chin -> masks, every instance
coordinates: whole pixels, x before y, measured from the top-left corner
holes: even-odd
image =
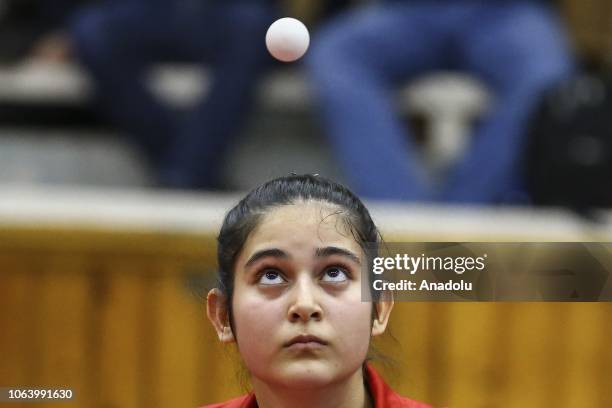
[[[293,388],[303,389],[316,388],[328,385],[338,380],[341,375],[338,371],[338,367],[331,362],[318,360],[305,360],[301,361],[294,361],[286,363],[280,371],[281,382],[286,386]]]

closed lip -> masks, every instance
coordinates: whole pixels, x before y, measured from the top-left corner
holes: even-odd
[[[317,343],[323,345],[327,345],[327,342],[316,336],[312,335],[299,335],[289,340],[286,344],[285,342],[285,347],[289,347],[295,344],[300,344]]]

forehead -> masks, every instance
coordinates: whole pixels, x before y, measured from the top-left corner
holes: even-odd
[[[252,232],[246,242],[242,252],[246,253],[257,250],[263,247],[272,246],[288,249],[307,249],[319,247],[323,245],[337,245],[358,252],[362,249],[355,240],[345,220],[346,214],[337,207],[326,203],[314,202],[305,202],[278,207],[263,215],[259,224]]]

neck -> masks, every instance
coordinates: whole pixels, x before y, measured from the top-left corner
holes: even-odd
[[[326,385],[320,387],[299,389],[280,386],[276,384],[271,384],[265,383],[256,378],[252,378],[253,389],[256,396],[257,402],[259,408],[278,408],[290,406],[294,408],[309,408],[313,407],[328,408],[372,408],[373,406],[364,384],[363,374],[361,368],[350,377],[340,382]]]

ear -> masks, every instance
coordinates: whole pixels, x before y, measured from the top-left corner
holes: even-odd
[[[228,343],[235,341],[229,321],[229,315],[225,295],[217,288],[210,290],[207,296],[207,316],[214,327],[221,342]]]
[[[371,332],[372,336],[377,336],[383,334],[386,329],[390,315],[394,305],[393,297],[390,297],[386,300],[382,300],[373,304],[376,309],[376,314],[372,326]]]

